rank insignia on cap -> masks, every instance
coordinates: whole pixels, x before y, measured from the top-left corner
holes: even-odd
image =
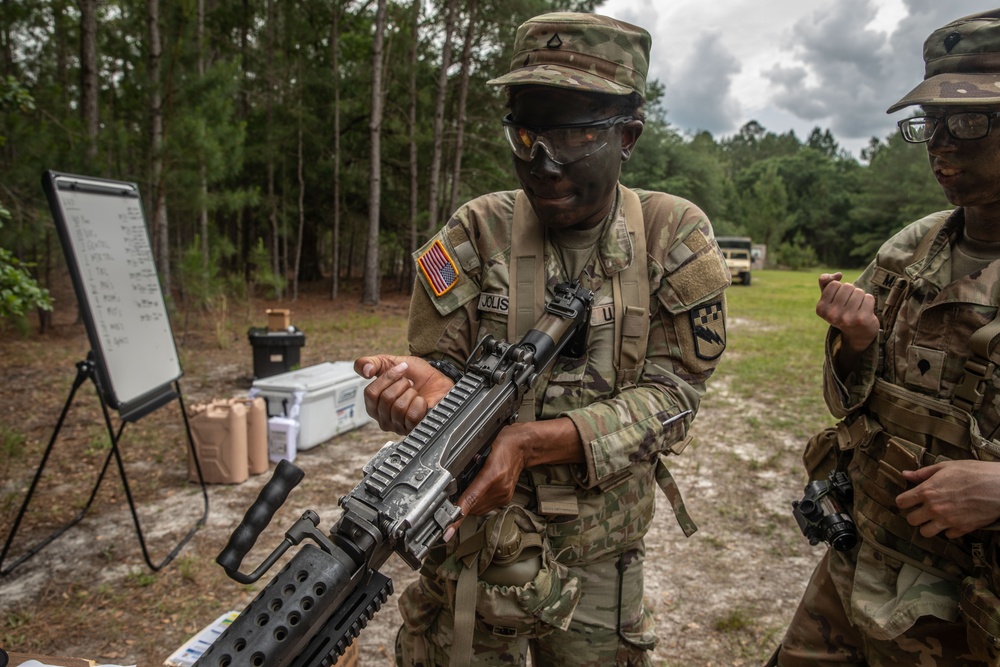
[[[431,246],[418,257],[417,262],[435,293],[439,297],[445,294],[458,282],[459,272],[457,267],[440,240],[435,240]]]
[[[726,348],[726,331],[722,300],[699,306],[690,311],[691,322],[696,356],[701,359],[710,360],[718,358]]]

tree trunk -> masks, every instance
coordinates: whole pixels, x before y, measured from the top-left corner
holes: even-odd
[[[275,66],[273,55],[275,51],[275,28],[276,16],[274,0],[267,0],[267,52],[273,56],[266,59],[266,75],[267,89],[265,97],[268,140],[266,146],[268,208],[272,237],[272,269],[275,276],[282,276],[282,270],[277,198],[275,190],[275,168],[273,152],[271,146],[270,134],[273,124],[273,92],[276,85]],[[283,297],[283,289],[279,282],[278,291],[278,298]]]
[[[339,64],[340,48],[340,24],[341,4],[340,0],[334,2],[331,33],[331,54],[333,89],[333,138],[334,142],[333,169],[333,205],[331,273],[331,301],[338,297],[340,265],[340,177],[341,155],[340,122],[340,68]]]
[[[458,0],[449,0],[445,18],[445,35],[442,50],[442,59],[439,74],[437,97],[433,125],[433,139],[432,162],[430,168],[430,180],[428,198],[428,219],[425,236],[429,237],[435,233],[437,229],[439,186],[443,148],[443,131],[445,107],[447,99],[448,78],[447,71],[451,63],[451,46],[454,21]]]
[[[208,193],[207,172],[204,153],[201,154],[199,169],[200,195],[199,227],[201,241],[202,267],[207,276],[210,260],[210,254],[208,226]],[[198,71],[199,79],[204,79],[205,71],[205,45],[204,40],[205,0],[197,0],[197,37],[198,59]]]
[[[369,219],[362,302],[369,305],[377,305],[380,297],[379,236],[379,228],[381,184],[381,158],[380,141],[383,110],[382,77],[384,36],[387,7],[387,0],[378,0],[372,55],[371,112],[369,130],[371,151],[370,168]]]
[[[150,115],[151,119],[151,186],[153,194],[153,221],[152,225],[158,268],[164,293],[169,296],[172,290],[170,263],[169,226],[168,228],[164,172],[164,137],[162,100],[160,88],[160,63],[162,48],[159,27],[159,0],[147,0],[147,15],[149,34]]]
[[[250,0],[242,0],[242,6],[239,44],[242,85],[240,91],[240,120],[245,123],[250,115],[250,89],[251,85],[250,74],[250,26],[252,22]],[[254,271],[260,268],[251,264],[250,260],[255,242],[255,238],[253,233],[256,223],[253,207],[243,204],[238,219],[237,236],[241,254],[240,259],[242,263],[244,280],[249,283]],[[251,289],[247,301],[249,315],[249,306],[253,295]]]
[[[410,184],[409,219],[407,247],[411,256],[418,248],[418,232],[417,227],[419,203],[419,159],[416,132],[418,104],[417,73],[420,35],[419,26],[422,0],[413,0],[411,8],[412,14],[412,25],[411,46],[409,54],[409,89],[410,95],[407,125],[409,141],[409,176]],[[404,258],[402,279],[407,290],[412,286],[413,276],[413,264]]]
[[[61,89],[61,109],[70,109],[70,101],[71,87],[69,78],[70,60],[68,47],[71,42],[70,34],[68,29],[66,12],[67,4],[64,0],[59,0],[53,4],[53,15],[54,19],[53,32],[56,42],[55,46],[56,52],[56,79]],[[81,53],[83,41],[81,38]],[[81,82],[83,77],[81,73]]]
[[[470,78],[472,49],[477,21],[478,0],[470,0],[468,21],[463,48],[458,106],[456,113],[456,124],[453,172],[451,182],[451,191],[446,215],[450,213],[456,209],[461,176],[461,171],[466,111]]]
[[[297,175],[299,188],[298,199],[298,230],[296,242],[296,250],[294,258],[293,283],[293,289],[292,300],[296,302],[298,294],[299,275],[300,271],[305,223],[304,203],[305,199],[305,181],[303,164],[304,160],[303,147],[303,116],[305,112],[302,97],[303,82],[302,78],[301,55],[297,59],[297,77],[299,110],[297,122]]]
[[[98,114],[98,77],[97,54],[97,0],[79,0],[80,18],[80,66],[81,90],[80,109],[85,135],[85,162],[88,166],[95,165],[97,157],[97,139],[99,123]],[[151,23],[151,41],[153,41],[153,28]],[[151,60],[154,45],[151,43]],[[157,29],[155,40],[159,39]],[[154,48],[159,49],[158,43]]]

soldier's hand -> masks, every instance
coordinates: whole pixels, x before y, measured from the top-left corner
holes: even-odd
[[[463,509],[463,516],[474,515],[482,515],[507,504],[512,500],[520,474],[526,466],[526,453],[531,445],[531,425],[516,423],[503,428],[494,442],[483,466],[473,480],[461,495],[457,503]]]
[[[584,461],[583,445],[574,423],[567,417],[524,423],[515,423],[503,428],[494,441],[490,453],[479,472],[457,501],[464,515],[483,515],[512,501],[521,472],[527,467],[544,464],[578,463]],[[444,536],[445,542],[453,535],[461,520],[447,530]]]
[[[818,278],[821,295],[816,307],[816,313],[831,326],[841,330],[843,343],[849,352],[857,354],[863,353],[878,335],[879,323],[874,311],[875,307],[875,297],[852,284],[841,281],[842,274],[838,272],[833,274],[823,274]]]
[[[943,532],[947,538],[956,538],[1000,520],[1000,489],[997,480],[1000,473],[1000,463],[971,460],[942,462],[913,471],[903,471],[904,478],[917,485],[896,497],[897,506],[906,511],[906,519],[911,525],[920,527],[920,533],[927,538]]]
[[[382,429],[405,436],[423,418],[428,410],[436,405],[454,385],[452,380],[431,366],[423,359],[413,356],[375,355],[356,359],[354,363],[354,370],[364,378],[375,378],[364,390],[365,406],[368,414],[374,418]]]

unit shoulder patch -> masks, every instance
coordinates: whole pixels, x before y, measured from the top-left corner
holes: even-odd
[[[718,358],[726,348],[726,329],[722,299],[714,302],[700,305],[690,310],[690,315],[695,351],[698,358],[705,360],[712,360]]]
[[[454,287],[458,283],[459,275],[459,269],[440,240],[435,240],[417,259],[417,263],[437,297],[441,297]]]

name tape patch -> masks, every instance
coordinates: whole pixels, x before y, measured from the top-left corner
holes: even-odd
[[[504,295],[485,293],[480,293],[478,310],[506,316],[509,312],[509,297]]]

